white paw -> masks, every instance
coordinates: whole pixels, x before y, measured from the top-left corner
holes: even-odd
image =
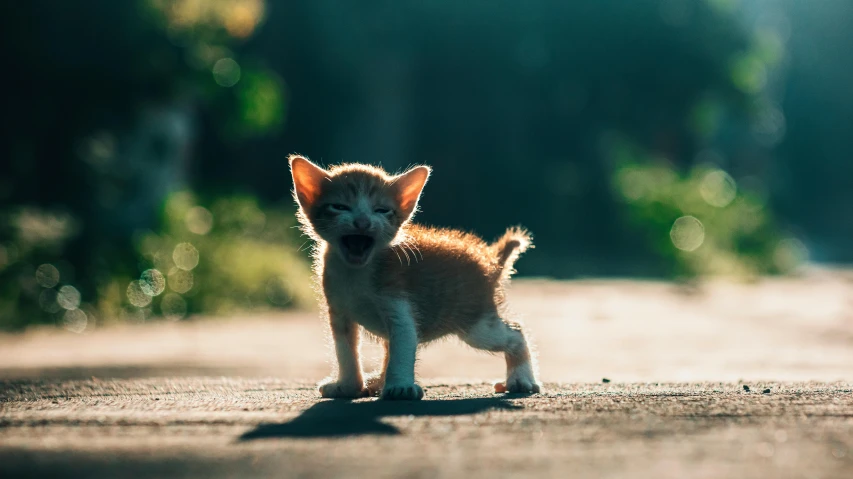
[[[540,386],[535,379],[533,373],[529,367],[518,367],[510,373],[505,383],[497,383],[494,385],[496,393],[540,393]]]
[[[424,394],[423,390],[419,385],[412,383],[407,383],[405,384],[386,384],[383,389],[380,397],[384,400],[419,400],[423,398]]]
[[[362,384],[353,382],[329,382],[319,385],[319,391],[323,398],[359,398],[367,395],[367,389],[364,388]]]

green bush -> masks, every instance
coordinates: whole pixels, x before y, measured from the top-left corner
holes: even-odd
[[[759,194],[738,187],[737,182],[725,171],[711,164],[698,164],[682,174],[664,160],[651,158],[637,148],[620,143],[611,153],[617,167],[613,179],[614,190],[625,206],[628,219],[644,237],[676,276],[723,276],[748,279],[767,274],[787,273],[796,269],[805,259],[805,249],[799,241],[784,236],[777,226],[769,209]]]
[[[254,198],[242,196],[220,198],[203,207],[189,191],[170,195],[166,202],[160,231],[139,232],[131,245],[114,245],[114,253],[103,269],[75,268],[63,259],[63,243],[72,237],[74,222],[69,218],[29,210],[12,215],[5,222],[12,230],[12,241],[0,244],[0,328],[15,329],[37,323],[54,323],[79,333],[99,322],[142,321],[157,317],[176,321],[194,314],[223,315],[239,312],[312,306],[314,302],[310,267],[306,252],[299,252],[302,242],[292,209],[261,209]]]

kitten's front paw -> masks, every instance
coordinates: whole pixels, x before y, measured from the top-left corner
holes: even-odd
[[[384,400],[421,400],[424,396],[423,390],[419,385],[412,383],[408,384],[386,384],[383,389],[380,397]]]
[[[517,371],[509,375],[505,383],[497,383],[494,385],[496,393],[521,393],[523,394],[540,393],[540,386],[536,381],[532,374],[530,374],[526,371]]]
[[[354,383],[330,382],[319,385],[319,392],[323,398],[358,398],[367,396],[367,389],[360,384]]]

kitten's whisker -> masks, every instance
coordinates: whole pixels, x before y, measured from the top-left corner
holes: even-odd
[[[307,240],[298,248],[297,253],[302,252],[304,247],[311,242],[310,238],[309,240]]]
[[[407,259],[407,265],[409,265],[411,264],[411,260],[406,250],[403,246],[401,246],[401,250]]]
[[[412,242],[408,242],[410,243],[407,243],[411,249],[413,247],[421,257],[421,260],[423,260],[423,255],[418,247],[416,243]]]
[[[402,244],[405,246],[403,247],[407,248],[414,258],[416,263],[420,262],[419,261],[416,253],[412,249],[411,245],[407,242]]]
[[[397,256],[401,266],[402,266],[402,260],[396,250],[395,247],[392,247],[391,249],[395,254]]]

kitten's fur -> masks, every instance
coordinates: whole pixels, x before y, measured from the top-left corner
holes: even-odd
[[[504,288],[518,255],[530,246],[530,236],[521,229],[509,229],[496,243],[488,244],[476,236],[454,230],[430,228],[410,223],[422,190],[431,172],[427,166],[415,167],[400,175],[392,176],[379,168],[358,164],[340,165],[325,171],[302,156],[292,155],[289,159],[295,187],[294,195],[299,207],[298,217],[305,232],[316,241],[315,266],[328,311],[338,364],[338,376],[319,386],[322,397],[358,397],[378,394],[384,399],[421,399],[424,391],[415,382],[414,369],[418,344],[453,334],[475,348],[506,354],[507,381],[495,385],[496,392],[539,392],[533,360],[520,325],[503,318]],[[359,325],[382,342],[385,348],[384,368],[370,377],[364,378],[359,357]]]

